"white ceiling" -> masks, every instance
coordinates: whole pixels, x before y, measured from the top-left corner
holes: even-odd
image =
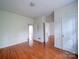
[[[6,10],[16,13],[20,14],[21,15],[31,17],[44,16],[48,15],[56,8],[58,8],[68,4],[76,0],[0,0],[0,8]],[[33,7],[30,6],[30,3],[31,1],[36,5]]]

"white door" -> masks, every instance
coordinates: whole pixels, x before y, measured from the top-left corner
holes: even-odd
[[[33,44],[33,25],[29,25],[29,45],[32,46]]]
[[[61,25],[62,23],[61,22],[61,18],[59,16],[58,18],[56,17],[57,18],[54,23],[54,29],[55,33],[54,31],[55,39],[55,47],[62,49],[62,43],[61,36],[62,32],[61,34],[62,29]]]
[[[75,29],[76,31],[75,25],[75,21],[74,23],[75,19],[74,17],[63,17],[62,20],[62,37],[63,49],[71,52],[74,52],[75,46],[74,44],[76,40],[76,32]]]

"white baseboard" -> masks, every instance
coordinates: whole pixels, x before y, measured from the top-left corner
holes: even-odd
[[[55,48],[56,48],[66,51],[70,52],[74,54],[79,54],[75,51],[70,51],[60,48],[55,46]]]
[[[8,44],[0,46],[0,49],[12,46],[25,42],[28,42],[26,41],[23,41],[19,42],[13,43],[6,45]]]

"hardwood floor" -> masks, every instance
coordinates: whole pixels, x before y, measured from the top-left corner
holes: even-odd
[[[17,45],[9,47],[8,48],[0,49],[0,59],[78,59],[76,55],[72,54],[67,54],[61,50],[56,48],[52,48],[51,46],[51,48],[43,45],[44,44],[41,44],[34,42],[33,46],[31,47],[26,43],[24,43]]]

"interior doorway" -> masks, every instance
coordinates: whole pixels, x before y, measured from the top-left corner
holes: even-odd
[[[45,43],[49,42],[48,41],[48,40],[50,33],[49,23],[45,23]]]
[[[28,43],[29,41],[29,46],[32,46],[33,44],[33,25],[31,24],[29,24],[29,38]]]

